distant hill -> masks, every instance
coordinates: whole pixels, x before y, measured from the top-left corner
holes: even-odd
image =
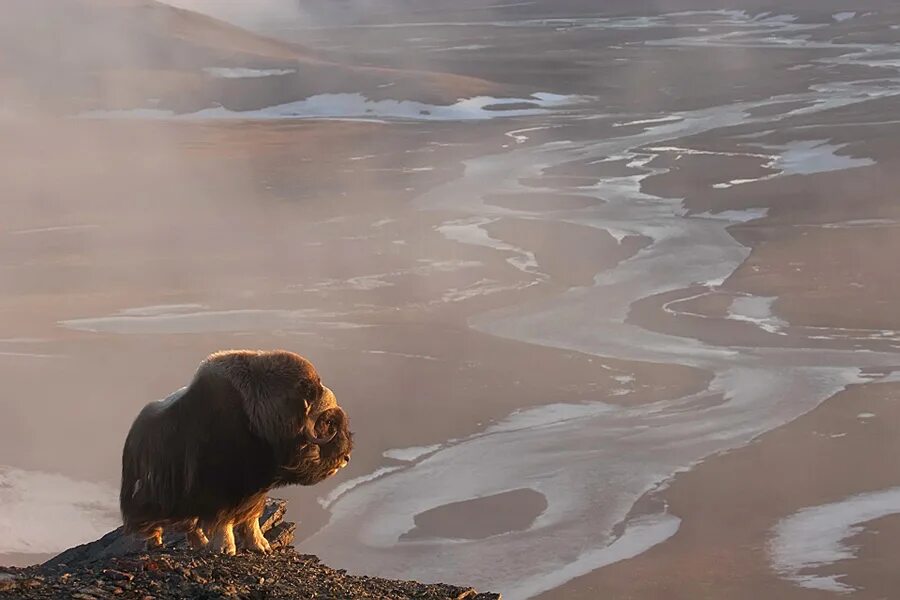
[[[0,4],[0,110],[22,107],[66,113],[97,109],[134,108],[164,108],[183,113],[220,104],[233,110],[247,110],[295,101],[320,93],[359,92],[373,99],[408,99],[447,105],[459,98],[480,95],[512,95],[499,84],[464,76],[371,67],[333,62],[302,45],[273,39],[203,15],[150,0],[3,0]]]

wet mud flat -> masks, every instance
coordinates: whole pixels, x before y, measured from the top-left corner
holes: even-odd
[[[512,530],[476,543],[481,555],[520,557],[532,548],[530,579],[511,562],[505,563],[519,578],[502,589],[521,598],[593,569],[611,573],[681,530],[687,517],[644,494],[659,486],[659,497],[680,472],[746,445],[813,410],[846,387],[888,382],[898,360],[892,301],[897,291],[876,241],[888,239],[897,219],[880,187],[862,183],[888,177],[896,150],[865,130],[865,123],[892,128],[888,109],[862,120],[864,110],[890,104],[898,89],[896,74],[886,69],[892,46],[879,40],[887,25],[874,19],[854,23],[860,42],[844,46],[841,30],[825,40],[829,27],[863,15],[755,14],[723,11],[678,17],[678,35],[650,25],[632,50],[650,54],[674,67],[700,49],[728,61],[738,57],[758,73],[754,81],[699,99],[672,90],[664,109],[624,116],[583,108],[512,131],[509,150],[467,162],[466,176],[416,197],[417,208],[460,215],[441,231],[453,239],[503,252],[512,266],[537,281],[548,280],[538,256],[563,245],[515,233],[517,219],[549,232],[560,222],[604,230],[619,240],[644,240],[635,253],[562,291],[470,317],[473,328],[493,335],[587,354],[692,366],[713,376],[707,389],[668,401],[618,408],[600,401],[523,410],[474,436],[422,455],[404,469],[384,474],[336,501],[331,523],[311,541],[325,550],[328,534],[357,538],[356,560],[392,567],[363,548],[391,547],[420,521],[440,513],[462,510],[466,499],[493,498],[528,480],[547,500],[547,507],[526,531]],[[478,465],[484,479],[465,482],[465,489],[417,485],[428,477],[448,480],[462,465]],[[452,555],[476,544],[455,539],[428,540],[418,542]],[[576,29],[556,22],[490,24],[485,27],[535,28],[551,38],[551,29]],[[552,190],[575,197],[553,206],[536,205],[528,195]],[[412,503],[389,507],[384,500],[410,488],[418,490]],[[617,161],[633,172],[591,172]],[[546,597],[591,584],[589,575]],[[843,186],[859,186],[860,203],[849,201]],[[792,581],[779,564],[769,563],[774,576]],[[603,31],[604,23],[587,19],[577,24]],[[781,79],[775,72],[789,67],[797,77]],[[558,452],[557,472],[543,462]],[[584,194],[594,194],[597,204],[580,203]]]
[[[102,415],[124,431],[138,406],[179,386],[207,350],[222,346],[289,346],[312,358],[365,433],[344,479],[310,490],[290,490],[300,517],[300,547],[348,570],[424,580],[465,580],[508,597],[755,597],[767,589],[784,598],[820,597],[844,586],[873,597],[893,584],[888,562],[895,549],[874,531],[894,531],[896,474],[890,464],[898,358],[897,287],[890,260],[899,216],[890,190],[896,189],[897,15],[893,6],[851,15],[823,6],[813,11],[706,11],[657,15],[559,14],[549,21],[525,7],[476,28],[500,49],[472,50],[464,27],[443,22],[398,28],[348,28],[344,35],[395,44],[398,34],[450,56],[442,64],[466,74],[467,52],[480,52],[472,69],[538,90],[585,94],[588,99],[536,113],[477,122],[315,122],[182,122],[171,145],[170,125],[97,121],[118,141],[100,144],[113,159],[138,126],[166,150],[139,170],[120,159],[110,194],[106,169],[59,171],[90,190],[88,208],[49,220],[39,207],[66,208],[64,188],[48,178],[40,202],[17,190],[26,212],[8,211],[16,224],[0,240],[8,250],[2,372],[13,390],[37,400],[15,409],[25,425],[8,433],[21,490],[39,491],[48,481],[38,474],[57,466],[85,496],[85,516],[115,519],[110,495],[80,483],[114,480],[119,440],[113,435],[91,440],[65,465],[47,445],[52,436],[72,434],[43,428],[42,412],[55,411],[76,430]],[[820,517],[835,525],[814,561],[798,555]],[[527,46],[558,57],[511,71],[511,55],[527,63]],[[10,175],[42,158],[42,145],[32,141]],[[158,174],[175,165],[186,176],[170,186]],[[480,519],[495,525],[478,532],[454,526]],[[142,209],[163,200],[166,218]],[[61,407],[52,399],[74,395],[82,402]],[[173,235],[172,218],[194,226]],[[136,175],[151,191],[135,194]]]

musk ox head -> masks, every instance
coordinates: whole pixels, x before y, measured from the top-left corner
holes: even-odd
[[[120,504],[126,529],[159,538],[161,527],[172,527],[220,529],[245,524],[254,536],[259,532],[255,521],[269,488],[290,484],[313,485],[338,472],[349,461],[353,443],[348,418],[330,389],[324,386],[313,364],[298,355],[287,351],[229,351],[213,354],[201,364],[190,384],[163,401],[147,405],[133,423],[123,450]]]
[[[283,466],[280,472],[278,485],[298,484],[303,485],[313,485],[335,474],[349,463],[353,445],[352,434],[349,428],[349,419],[344,411],[336,405],[327,408],[316,414],[312,434],[307,436],[321,440],[321,443],[299,443],[293,460]]]

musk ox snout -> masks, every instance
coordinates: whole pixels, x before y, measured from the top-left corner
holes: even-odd
[[[335,474],[349,463],[353,447],[353,435],[350,429],[349,419],[345,411],[339,407],[324,410],[315,421],[315,435],[332,437],[329,442],[317,445],[303,444],[297,448],[296,454],[290,465],[283,468],[279,480],[279,485],[296,484],[307,486],[315,484]]]
[[[353,446],[352,433],[349,427],[349,419],[343,409],[336,407],[324,411],[317,417],[315,430],[317,434],[332,436],[331,441],[321,447],[320,454],[323,460],[337,460],[348,464]]]

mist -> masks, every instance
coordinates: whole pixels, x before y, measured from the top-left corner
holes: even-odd
[[[287,349],[309,358],[350,416],[357,443],[350,466],[315,487],[278,489],[297,528],[297,548],[354,573],[470,584],[514,598],[659,597],[660,590],[682,589],[686,597],[744,598],[760,589],[797,599],[836,570],[847,589],[881,589],[885,555],[866,537],[894,526],[884,503],[898,483],[872,452],[889,455],[896,445],[897,281],[890,267],[900,212],[885,191],[896,187],[899,12],[888,0],[860,4],[694,0],[662,2],[500,2],[217,0],[8,0],[0,4],[0,448],[0,565],[34,564],[119,526],[117,495],[124,437],[140,408],[185,386],[205,356],[222,349]],[[821,565],[791,553],[791,539],[815,540],[816,517],[841,513]],[[839,562],[834,557],[856,531],[862,536]]]
[[[170,0],[167,4],[181,8],[202,13],[252,29],[263,29],[286,21],[293,25],[304,25],[313,23],[311,16],[302,6],[300,2],[292,0],[265,0],[249,3],[238,0]]]

